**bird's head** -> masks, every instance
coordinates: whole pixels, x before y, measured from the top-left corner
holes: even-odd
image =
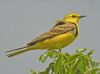
[[[65,21],[75,23],[77,24],[79,22],[80,18],[87,17],[85,16],[81,16],[80,14],[76,13],[72,13],[65,15],[64,20]]]

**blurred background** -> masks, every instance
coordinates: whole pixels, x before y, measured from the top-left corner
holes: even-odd
[[[4,52],[13,49],[23,46],[28,42],[35,38],[44,32],[48,31],[51,27],[55,25],[55,21],[58,19],[62,19],[64,15],[69,13],[72,12],[76,12],[81,14],[82,15],[86,15],[87,17],[83,19],[81,19],[79,23],[80,29],[80,33],[78,38],[69,46],[63,49],[63,52],[67,52],[74,53],[77,49],[82,48],[95,49],[95,53],[93,54],[93,58],[100,61],[100,0],[59,0],[0,0],[0,74],[30,74],[30,70],[33,69],[37,71],[41,71],[44,70],[49,62],[49,60],[47,60],[43,65],[42,63],[38,61],[39,56],[46,51],[37,50],[25,53],[12,58],[8,58]]]

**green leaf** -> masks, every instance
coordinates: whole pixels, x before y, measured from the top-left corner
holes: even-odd
[[[68,62],[65,64],[69,64],[76,60],[76,59],[82,55],[81,53],[77,53],[69,57]]]
[[[71,55],[69,53],[65,52],[66,57],[70,57]]]
[[[100,74],[100,68],[96,68],[91,70],[90,69],[87,73],[86,71],[86,74]]]
[[[85,57],[86,56],[82,56],[79,60],[80,64],[79,65],[79,69],[81,73],[81,74],[85,74],[84,73],[88,68],[88,63]]]
[[[96,74],[99,70],[100,72],[100,68],[96,68],[90,71],[94,74]]]
[[[33,70],[31,70],[31,74],[35,74],[37,73]]]
[[[54,66],[54,70],[55,74],[59,74],[60,70],[61,72],[62,65],[64,60],[62,56],[61,56],[55,61]]]
[[[58,55],[62,54],[56,51],[50,51],[49,50],[48,55],[50,58],[55,58],[60,56]]]
[[[76,60],[73,64],[70,69],[69,74],[76,74],[77,71],[80,63],[79,60]]]
[[[83,49],[78,49],[77,52],[83,52],[87,50],[87,48],[81,48]]]
[[[45,62],[48,57],[48,52],[46,52],[39,57],[39,61],[44,62]]]
[[[90,50],[87,54],[88,55],[94,54],[92,53],[96,50],[92,49],[94,50]]]
[[[98,67],[100,64],[100,62],[95,62],[94,60],[94,67]]]
[[[52,59],[52,62],[48,64],[50,65],[43,71],[37,73],[40,74],[100,74],[100,70],[99,66],[100,68],[100,63],[96,62],[90,55],[93,54],[94,50],[90,50],[87,54],[83,54],[85,53],[83,52],[87,50],[87,48],[82,48],[84,49],[78,49],[76,53],[74,54],[70,54],[66,52],[60,53],[62,52],[52,51],[48,51],[44,53],[40,56],[39,61],[42,61],[44,63],[48,58]],[[36,74],[36,72],[34,71],[30,71],[33,73],[31,74]]]
[[[52,69],[53,69],[54,65],[54,63],[52,61],[46,69],[44,70],[46,71],[38,72],[38,74],[49,74]]]

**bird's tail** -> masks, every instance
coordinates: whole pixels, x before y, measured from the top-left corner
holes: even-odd
[[[31,50],[28,46],[24,46],[26,47],[22,47],[17,49],[15,49],[5,52],[9,54],[6,56],[11,57],[12,57],[20,54]]]

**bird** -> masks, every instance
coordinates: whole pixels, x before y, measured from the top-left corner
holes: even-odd
[[[66,14],[63,19],[59,20],[57,20],[55,25],[48,31],[42,34],[34,39],[30,42],[28,43],[24,46],[20,48],[14,49],[6,52],[8,57],[12,57],[28,51],[35,50],[44,50],[53,51],[57,50],[61,51],[61,49],[69,45],[78,37],[79,33],[79,24],[78,24],[80,19],[84,17],[85,17],[87,16],[82,16],[78,13],[68,13],[70,14]]]

